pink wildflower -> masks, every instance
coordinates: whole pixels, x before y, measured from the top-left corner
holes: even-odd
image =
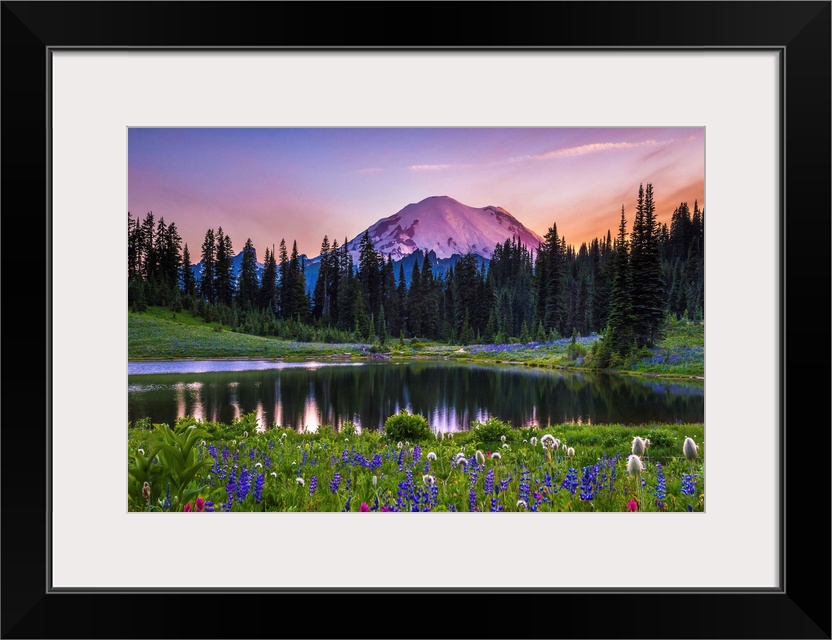
[[[369,506],[366,502],[362,502],[359,511],[362,512],[367,512],[371,511]]]
[[[190,512],[192,511],[192,507],[190,502],[188,502],[184,507],[183,511],[186,512]]]
[[[201,497],[197,497],[195,503],[195,510],[196,512],[200,512],[204,511],[205,504],[205,500]]]
[[[628,511],[635,512],[638,510],[638,503],[634,500],[630,500],[627,504]]]

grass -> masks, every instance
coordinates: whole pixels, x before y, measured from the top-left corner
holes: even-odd
[[[704,511],[704,424],[613,425],[553,425],[542,428],[511,429],[502,442],[483,442],[475,429],[442,437],[432,434],[419,441],[398,442],[382,432],[359,433],[349,424],[339,432],[325,425],[313,433],[301,433],[274,425],[265,431],[251,413],[229,425],[198,422],[189,417],[178,420],[172,431],[162,427],[154,429],[146,422],[128,430],[128,509],[132,511],[168,511],[197,510],[197,502],[167,495],[168,478],[182,477],[176,473],[168,474],[161,457],[157,462],[155,444],[165,432],[168,443],[183,440],[192,432],[202,438],[190,453],[189,464],[207,463],[182,493],[192,498],[198,496],[207,511],[294,511],[313,512],[358,511],[510,511],[555,512]],[[640,478],[627,474],[627,461],[635,435],[651,439]],[[699,446],[697,461],[691,463],[682,456],[682,444],[690,436]],[[543,447],[545,433],[561,441],[557,449]],[[143,496],[143,479],[152,479]],[[176,455],[165,458],[175,464]]]
[[[348,343],[332,344],[289,341],[277,338],[263,337],[233,332],[215,323],[209,324],[187,312],[174,313],[165,308],[151,307],[145,313],[129,313],[128,328],[128,357],[132,360],[182,358],[292,358],[315,357],[348,353],[354,357],[368,356],[368,345]],[[443,358],[467,361],[521,364],[536,367],[586,370],[590,361],[585,355],[570,357],[571,337],[543,343],[488,345],[451,345],[419,339],[401,341],[392,338],[381,350],[395,358]],[[638,361],[619,370],[623,373],[649,374],[667,377],[700,377],[704,375],[704,325],[675,320],[667,326],[660,342]],[[580,353],[588,352],[599,337],[594,334],[576,339]]]
[[[174,313],[161,307],[150,307],[145,313],[128,313],[128,358],[132,360],[182,358],[287,358],[343,354],[361,354],[362,345],[346,344],[304,343],[238,333],[231,331],[216,324],[208,324],[186,312]]]

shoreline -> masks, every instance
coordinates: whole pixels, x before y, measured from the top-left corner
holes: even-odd
[[[280,362],[298,362],[322,360],[332,360],[336,361],[355,360],[363,362],[429,360],[445,361],[449,360],[477,364],[544,369],[580,373],[585,374],[602,373],[616,375],[623,375],[675,380],[698,380],[704,382],[704,375],[700,376],[687,374],[679,374],[631,371],[610,369],[596,369],[527,363],[520,361],[486,360],[476,360],[472,358],[452,358],[442,355],[422,355],[375,357],[371,355],[360,355],[346,353],[315,356],[281,357],[255,356],[205,356],[171,357],[167,358],[151,357],[128,358],[128,363],[153,362],[190,362],[199,361],[236,362],[257,361]]]

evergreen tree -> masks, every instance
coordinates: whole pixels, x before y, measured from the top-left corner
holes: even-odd
[[[200,295],[210,304],[216,304],[216,293],[214,284],[215,280],[215,257],[216,253],[215,238],[213,229],[208,229],[205,236],[202,246],[202,261],[200,284]]]
[[[241,309],[255,309],[258,303],[259,289],[256,268],[256,252],[249,237],[244,244],[239,283],[238,302]]]
[[[632,327],[633,323],[631,300],[631,289],[628,248],[624,207],[622,206],[618,237],[614,251],[614,271],[611,294],[609,319],[606,328],[602,347],[599,353],[599,366],[606,367],[619,362],[629,351],[635,339],[635,334]]]
[[[273,313],[275,313],[277,297],[277,267],[274,254],[274,250],[270,251],[267,247],[264,257],[264,269],[260,289],[260,299],[259,306]]]
[[[631,238],[630,263],[631,293],[631,301],[635,332],[638,346],[651,345],[658,339],[660,325],[665,314],[664,293],[659,242],[659,229],[656,219],[652,184],[648,182],[645,189],[640,185],[639,189],[637,210]]]
[[[216,234],[215,267],[214,285],[217,302],[230,307],[232,303],[234,292],[233,263],[233,251],[230,237],[224,234],[222,227],[219,227]]]
[[[286,312],[289,302],[289,283],[290,279],[289,272],[289,259],[286,247],[285,239],[281,239],[279,246],[278,271],[277,306],[278,314],[280,318],[292,317]]]
[[[330,290],[331,276],[329,272],[331,265],[329,254],[330,248],[328,238],[325,234],[321,247],[319,259],[320,263],[318,274],[313,292],[313,318],[321,320],[328,321],[331,309],[331,295]]]
[[[418,260],[413,263],[413,266],[407,300],[407,325],[410,331],[411,336],[415,337],[423,334],[422,323],[422,299],[423,293],[421,285],[421,275]]]
[[[183,293],[188,296],[191,296],[195,294],[195,278],[192,267],[190,255],[187,243],[186,243],[183,250],[182,263],[182,272],[181,285]]]

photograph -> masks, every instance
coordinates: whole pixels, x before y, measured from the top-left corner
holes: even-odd
[[[817,502],[830,478],[828,409],[816,409],[829,393],[829,376],[814,373],[827,339],[815,332],[817,290],[829,291],[831,1],[494,3],[401,5],[280,3],[39,2],[2,1],[4,331],[2,638],[400,637],[441,634],[433,621],[448,604],[466,604],[447,629],[456,637],[683,638],[831,638],[828,552],[805,536],[829,539],[829,522]],[[446,519],[406,513],[454,513]]]
[[[130,128],[128,132],[128,206],[126,232],[128,331],[128,512],[704,512],[705,226],[705,127],[235,128]]]

